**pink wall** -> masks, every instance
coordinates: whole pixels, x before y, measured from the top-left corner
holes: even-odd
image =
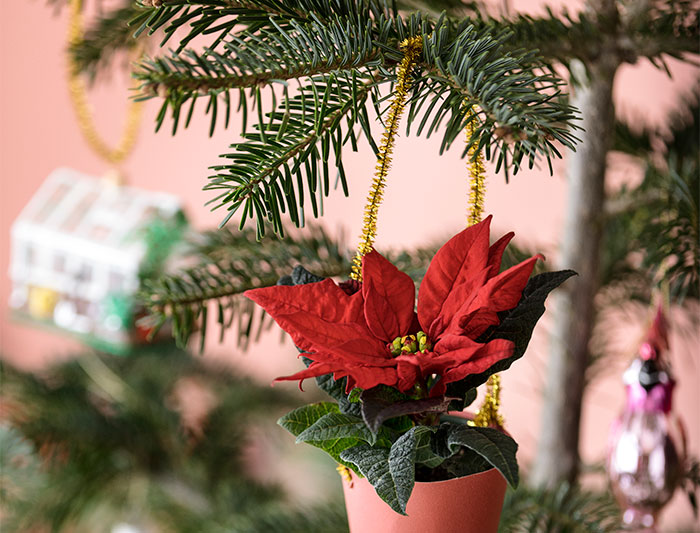
[[[67,338],[13,322],[7,313],[9,226],[44,178],[57,166],[69,166],[98,176],[107,169],[81,139],[67,94],[63,51],[67,21],[64,13],[56,13],[42,1],[8,3],[0,20],[0,174],[2,178],[0,226],[0,355],[13,362],[33,369],[79,349]],[[464,224],[466,209],[466,175],[456,150],[438,159],[438,140],[400,139],[380,221],[378,247],[385,248],[410,245],[450,235]],[[153,190],[163,190],[180,195],[196,228],[208,228],[218,223],[218,213],[212,214],[202,205],[211,196],[201,190],[210,164],[237,138],[237,129],[219,130],[211,140],[206,135],[206,119],[195,120],[191,127],[172,138],[166,129],[155,135],[152,121],[158,104],[148,103],[138,145],[125,166],[130,184]],[[492,176],[488,185],[487,212],[494,213],[496,232],[516,231],[520,243],[538,243],[552,263],[563,217],[565,185],[563,162],[556,162],[553,178],[542,171],[524,172],[507,185],[501,176]],[[547,319],[543,320],[528,356],[504,376],[504,411],[510,430],[521,444],[521,457],[525,463],[534,456],[546,351]],[[659,124],[675,101],[675,94],[692,84],[697,71],[671,61],[674,79],[670,80],[644,62],[637,66],[622,68],[615,87],[618,108],[624,117],[643,123]],[[602,380],[596,381],[587,393],[583,425],[583,455],[588,462],[603,458],[607,428],[623,403],[619,372],[639,341],[642,313],[637,313],[630,326],[622,328],[619,319],[611,320],[621,355]],[[326,203],[325,225],[332,230],[344,228],[353,241],[360,230],[362,207],[374,164],[368,148],[346,158],[351,194],[349,199],[335,192]],[[700,421],[697,414],[700,395],[697,349],[700,334],[695,330],[690,343],[675,338],[673,358],[680,381],[677,391],[677,411],[685,417],[693,453],[700,456]],[[274,334],[248,354],[239,354],[230,339],[221,346],[212,341],[207,348],[208,356],[226,359],[265,380],[295,369],[298,365],[289,346],[281,350]],[[110,140],[120,135],[126,92],[126,76],[117,71],[92,94],[97,122]],[[665,525],[691,522],[688,505],[677,495]],[[522,0],[515,7],[539,8],[541,2]],[[449,186],[452,193],[447,195],[432,183]],[[405,208],[416,205],[419,196],[422,207]]]

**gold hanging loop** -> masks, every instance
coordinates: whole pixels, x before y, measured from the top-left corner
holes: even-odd
[[[79,127],[87,143],[102,159],[115,166],[122,162],[132,150],[136,140],[141,118],[142,104],[138,102],[130,102],[122,137],[116,147],[112,148],[101,138],[93,122],[87,98],[85,82],[80,78],[77,66],[69,53],[68,62],[68,83],[70,97],[76,114]],[[70,12],[68,38],[69,48],[81,42],[83,38],[82,18],[81,13],[82,4],[81,0],[71,0],[69,8]],[[137,51],[137,56],[141,56],[141,51]]]
[[[403,58],[397,70],[397,81],[394,89],[393,98],[387,116],[386,127],[381,144],[378,151],[375,176],[373,180],[365,209],[364,222],[363,228],[356,254],[353,259],[352,270],[350,276],[353,280],[362,281],[361,265],[363,256],[371,251],[376,237],[378,208],[383,198],[383,193],[385,186],[400,120],[412,82],[411,71],[422,51],[422,36],[408,37],[399,45],[404,54]]]
[[[486,175],[483,157],[479,149],[478,139],[470,145],[468,152],[468,166],[470,178],[469,183],[469,202],[468,227],[481,221],[483,217],[485,193],[485,183]],[[499,374],[493,374],[488,378],[486,394],[483,402],[474,419],[474,425],[480,427],[503,427],[504,421],[499,412],[501,385]],[[476,114],[471,112],[466,129],[466,142],[470,143],[476,131],[475,124],[477,120]]]

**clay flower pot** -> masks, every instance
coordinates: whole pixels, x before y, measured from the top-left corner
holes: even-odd
[[[392,533],[497,533],[506,487],[506,480],[495,468],[481,473],[445,481],[433,482],[416,482],[407,507],[407,517],[396,513],[381,499],[366,479],[353,475],[352,486],[344,479],[343,486],[348,517],[350,533],[369,533],[373,532]]]

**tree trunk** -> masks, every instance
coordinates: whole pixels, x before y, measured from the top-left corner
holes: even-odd
[[[613,81],[617,65],[613,54],[604,54],[593,64],[588,66],[589,81],[584,86],[575,88],[574,104],[581,112],[584,131],[576,152],[569,155],[568,170],[568,199],[560,263],[561,268],[569,268],[578,272],[579,276],[571,279],[558,291],[552,307],[555,311],[555,322],[551,341],[549,365],[541,421],[540,439],[530,481],[537,486],[555,486],[564,481],[575,482],[579,469],[579,429],[586,370],[589,363],[589,343],[595,319],[594,299],[598,286],[599,256],[603,225],[602,213],[607,153],[611,144],[614,119],[612,96]]]

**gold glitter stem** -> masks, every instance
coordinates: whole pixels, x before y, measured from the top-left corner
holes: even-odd
[[[501,383],[499,374],[492,374],[487,382],[487,392],[481,407],[477,412],[474,419],[474,425],[480,427],[495,427],[502,428],[505,422],[499,412],[500,402]]]
[[[485,185],[486,173],[482,154],[478,147],[478,141],[476,141],[468,148],[469,190],[469,200],[468,227],[481,221],[483,217],[485,194]],[[487,390],[481,408],[477,411],[474,421],[475,425],[481,427],[503,427],[504,421],[499,412],[501,384],[499,374],[492,374],[487,381]],[[466,129],[466,142],[470,143],[476,131],[475,124],[477,120],[476,114],[471,112]]]
[[[485,194],[485,187],[486,173],[482,154],[479,148],[478,140],[472,144],[468,150],[468,166],[470,178],[469,185],[469,200],[468,227],[481,221],[483,217]],[[474,125],[477,120],[476,114],[472,112],[466,128],[466,142],[470,142],[474,135],[476,129]]]
[[[362,281],[361,265],[363,256],[371,251],[376,237],[378,208],[382,201],[388,172],[390,168],[394,146],[400,120],[412,82],[411,75],[412,68],[422,51],[422,36],[408,37],[399,45],[405,56],[397,68],[397,81],[394,89],[393,98],[387,116],[386,127],[378,153],[375,174],[368,197],[364,213],[363,228],[355,257],[353,259],[352,270],[350,276],[353,280]]]

